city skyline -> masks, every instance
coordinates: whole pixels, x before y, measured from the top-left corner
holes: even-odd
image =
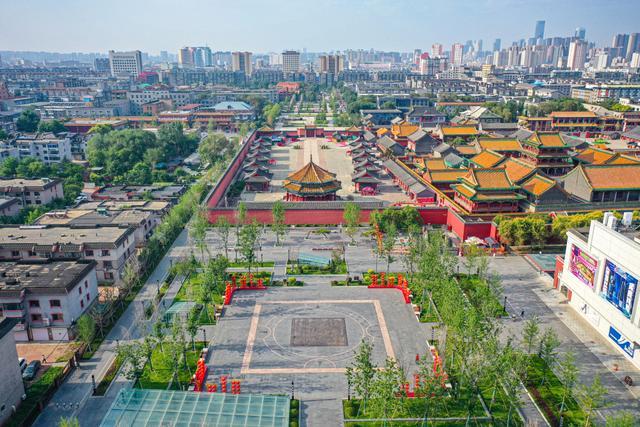
[[[447,50],[453,43],[481,39],[490,47],[496,37],[502,39],[502,48],[510,45],[512,41],[533,37],[537,20],[546,20],[545,37],[564,37],[573,35],[577,27],[586,28],[586,38],[599,46],[608,45],[615,33],[638,32],[634,17],[640,13],[640,4],[622,0],[611,0],[607,5],[608,13],[602,14],[602,2],[596,0],[555,2],[548,0],[529,2],[521,0],[485,0],[478,2],[463,0],[445,3],[433,2],[374,0],[357,0],[344,4],[337,0],[326,2],[305,2],[304,6],[291,7],[290,2],[279,0],[265,4],[252,0],[210,5],[191,0],[183,3],[177,11],[169,1],[163,1],[150,12],[142,4],[132,4],[117,0],[108,4],[90,5],[73,0],[63,0],[54,4],[37,0],[28,4],[11,3],[3,5],[4,17],[30,15],[30,20],[11,20],[0,18],[0,49],[19,51],[82,52],[100,52],[137,49],[155,54],[163,50],[175,53],[183,46],[207,46],[221,51],[244,50],[256,52],[269,52],[290,49],[324,52],[351,49],[367,49],[411,51],[415,48],[428,49],[432,43],[442,43]],[[74,26],[62,26],[50,17],[63,13],[63,21],[73,22]],[[183,24],[188,31],[171,31],[176,22]],[[308,26],[309,17],[323,25]],[[352,29],[345,38],[344,24]],[[358,16],[347,23],[344,16]],[[455,19],[458,25],[452,25],[447,17]],[[43,37],[43,34],[56,34],[56,37]],[[446,19],[433,19],[435,14]]]

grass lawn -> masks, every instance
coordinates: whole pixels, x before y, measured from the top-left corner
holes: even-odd
[[[330,266],[324,267],[308,265],[298,264],[287,264],[287,275],[320,275],[343,274],[347,274],[347,268],[346,263],[343,261],[334,267]]]
[[[201,293],[201,289],[203,285],[203,274],[200,273],[192,275],[186,279],[176,296],[173,302],[199,301],[199,296]],[[222,295],[215,294],[213,300],[214,304],[222,304],[223,300]]]
[[[275,263],[273,262],[275,261],[265,261],[263,262],[255,262],[251,264],[252,269],[253,268],[262,267],[273,267]],[[238,262],[230,262],[229,264],[229,268],[248,268],[250,264],[245,261],[240,261]]]
[[[116,357],[113,361],[102,380],[98,384],[96,387],[96,392],[95,394],[99,396],[103,396],[106,392],[109,386],[114,379],[122,363],[121,357]]]
[[[546,365],[544,361],[536,355],[532,355],[531,365],[528,370],[527,387],[530,392],[551,423],[558,423],[562,414],[564,418],[564,425],[584,425],[586,415],[582,410],[577,402],[570,396],[565,401],[566,410],[561,414],[559,410],[562,399],[562,383],[554,373],[548,368],[546,378],[543,385],[543,374]]]
[[[475,276],[461,275],[458,278],[459,283],[463,291],[467,296],[471,304],[475,307],[480,307],[480,301],[491,303],[491,309],[495,317],[507,316],[508,314],[504,309],[502,303],[488,288],[484,281]]]
[[[468,394],[463,394],[460,399],[456,399],[449,397],[439,400],[419,398],[405,399],[403,411],[388,418],[423,418],[428,409],[428,417],[439,418],[444,418],[448,417],[459,418],[465,418],[468,414],[467,404],[470,399],[475,399],[474,405],[472,409],[472,417],[485,417],[487,416],[483,410],[479,397]],[[345,419],[357,419],[382,418],[383,416],[380,410],[372,411],[369,409],[378,405],[371,401],[367,402],[367,407],[365,412],[362,408],[362,400],[351,399],[353,400],[343,400],[343,414]]]
[[[420,322],[427,323],[435,323],[440,322],[438,315],[433,305],[427,300],[422,308],[419,319]]]
[[[171,368],[171,355],[165,344],[164,353],[158,345],[154,350],[151,359],[153,367],[153,371],[148,363],[145,367],[140,382],[140,388],[159,389],[167,389],[171,380],[172,375]],[[180,384],[185,390],[196,368],[196,363],[201,351],[204,346],[204,342],[195,342],[196,351],[193,351],[190,342],[188,342],[187,361],[187,370],[182,363],[178,376]],[[181,389],[177,383],[173,383],[170,389],[177,390]]]

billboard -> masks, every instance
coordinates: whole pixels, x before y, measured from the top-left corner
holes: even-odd
[[[594,288],[595,282],[595,278],[597,267],[597,261],[585,251],[574,245],[572,245],[569,266],[571,273],[583,283],[591,288]]]
[[[633,276],[611,262],[607,260],[605,263],[601,296],[612,304],[628,318],[630,318],[632,313],[638,283],[638,279]]]
[[[609,338],[613,341],[628,355],[633,359],[635,347],[633,343],[612,326],[610,326],[609,333]]]

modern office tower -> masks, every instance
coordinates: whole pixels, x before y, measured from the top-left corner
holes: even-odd
[[[627,47],[630,38],[629,34],[617,34],[613,37],[612,44],[612,48],[617,49],[618,56],[622,57],[626,57]]]
[[[283,69],[283,73],[292,73],[299,72],[300,68],[300,53],[297,51],[287,50],[289,51],[283,51],[282,55]]]
[[[341,55],[323,55],[319,57],[320,67],[320,72],[328,73],[332,73],[335,75],[337,75],[344,70],[344,57]]]
[[[142,71],[142,55],[139,50],[126,52],[116,52],[112,50],[109,53],[110,68],[112,76],[125,75],[132,75],[137,77]]]
[[[499,51],[501,48],[501,40],[500,38],[496,38],[493,44],[493,52]]]
[[[460,43],[456,43],[452,45],[451,51],[451,55],[450,59],[452,64],[455,65],[461,65],[463,61],[463,52],[464,46]]]
[[[544,39],[545,25],[545,21],[543,20],[536,21],[534,36],[535,39]]]
[[[443,56],[443,45],[439,43],[433,43],[431,47],[431,57],[439,57]]]
[[[586,61],[586,57],[588,45],[584,40],[576,40],[571,43],[569,47],[567,63],[567,67],[573,70],[583,69]]]
[[[194,49],[190,47],[184,47],[179,50],[178,55],[178,61],[181,66],[186,67],[190,67],[195,65]]]
[[[574,35],[575,37],[581,40],[585,40],[586,34],[586,29],[582,27],[577,27]]]
[[[626,52],[626,58],[629,63],[633,55],[633,53],[640,52],[640,33],[633,33],[629,35]]]
[[[109,73],[111,69],[110,66],[110,62],[109,58],[95,58],[94,61],[94,68],[96,72],[101,73]]]
[[[250,52],[232,52],[232,71],[236,72],[239,71],[244,72],[245,75],[251,75],[252,71],[252,61],[251,63],[252,53]]]

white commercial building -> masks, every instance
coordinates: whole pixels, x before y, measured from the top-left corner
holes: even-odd
[[[109,51],[109,55],[110,67],[112,76],[127,75],[132,75],[136,77],[142,72],[142,57],[140,51],[136,50],[137,51],[122,52]]]
[[[640,314],[638,292],[638,278],[640,278],[640,240],[638,232],[627,226],[619,227],[619,231],[614,230],[616,219],[610,214],[605,214],[605,221],[609,226],[597,221],[592,221],[588,235],[574,229],[569,231],[564,263],[559,279],[561,289],[566,292],[571,306],[579,313],[619,351],[627,357],[631,362],[640,368]],[[629,213],[623,223],[630,224]]]

